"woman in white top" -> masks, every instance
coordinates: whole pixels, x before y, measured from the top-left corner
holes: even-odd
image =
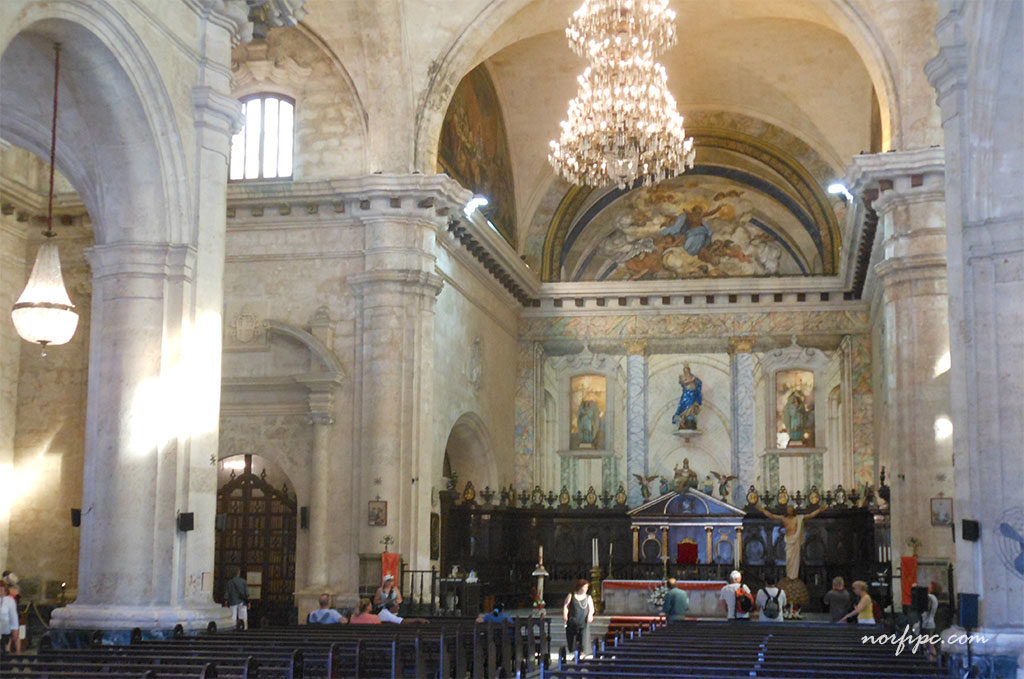
[[[14,654],[18,653],[20,625],[18,616],[17,605],[9,590],[9,586],[4,580],[0,580],[0,654],[7,654],[7,643],[10,642],[10,653]]]
[[[783,622],[783,611],[787,603],[786,594],[782,589],[777,586],[776,577],[768,575],[765,579],[765,587],[759,590],[756,599],[757,608],[760,612],[760,621],[767,622]]]

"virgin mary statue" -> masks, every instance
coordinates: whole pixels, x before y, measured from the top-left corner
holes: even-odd
[[[677,424],[679,429],[697,430],[697,424],[696,418],[702,404],[702,383],[700,379],[692,374],[689,365],[684,365],[683,374],[679,376],[679,382],[682,388],[682,392],[677,409],[672,419],[673,424]]]

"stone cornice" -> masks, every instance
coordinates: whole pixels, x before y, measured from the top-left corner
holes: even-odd
[[[882,192],[892,189],[904,190],[932,183],[924,179],[938,175],[938,186],[942,186],[945,169],[945,155],[942,147],[931,147],[930,148],[874,154],[864,154],[855,156],[846,173],[846,184],[852,194],[858,197],[873,189]],[[916,178],[920,178],[920,185]]]
[[[237,99],[222,93],[209,86],[197,86],[192,89],[192,101],[195,108],[195,125],[196,129],[207,128],[215,132],[223,133],[229,137],[241,129],[244,122],[241,106]]]

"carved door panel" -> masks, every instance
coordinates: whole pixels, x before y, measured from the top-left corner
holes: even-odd
[[[215,552],[215,600],[222,601],[224,587],[234,568],[238,567],[249,582],[251,606],[249,614],[250,626],[289,624],[294,615],[295,562],[296,540],[296,498],[285,483],[278,489],[266,481],[265,472],[258,475],[252,472],[252,455],[245,455],[245,468],[238,474],[232,471],[230,480],[217,491],[217,534]]]

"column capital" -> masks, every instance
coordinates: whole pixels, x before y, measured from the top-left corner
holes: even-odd
[[[945,281],[947,277],[947,264],[945,254],[918,254],[887,259],[877,264],[874,269],[876,276],[886,285],[931,279]]]
[[[435,298],[440,292],[443,286],[443,279],[436,274],[417,270],[375,270],[352,274],[346,280],[356,292],[365,298],[371,294],[378,293],[394,292],[419,295],[431,299]]]
[[[729,338],[728,343],[728,354],[733,355],[742,353],[747,354],[753,353],[753,348],[756,341],[756,337],[746,336],[734,336]]]
[[[186,280],[191,280],[194,273],[197,254],[196,248],[190,245],[182,244],[137,242],[120,242],[116,243],[96,245],[86,249],[85,256],[91,267],[96,280],[116,276],[130,276],[151,278],[160,277],[180,277]]]
[[[198,86],[192,89],[192,100],[195,111],[195,127],[222,134],[228,139],[243,127],[244,117],[238,100],[209,86]]]
[[[631,339],[624,342],[624,345],[627,355],[639,355],[641,356],[645,355],[648,343],[647,340],[637,339]]]

